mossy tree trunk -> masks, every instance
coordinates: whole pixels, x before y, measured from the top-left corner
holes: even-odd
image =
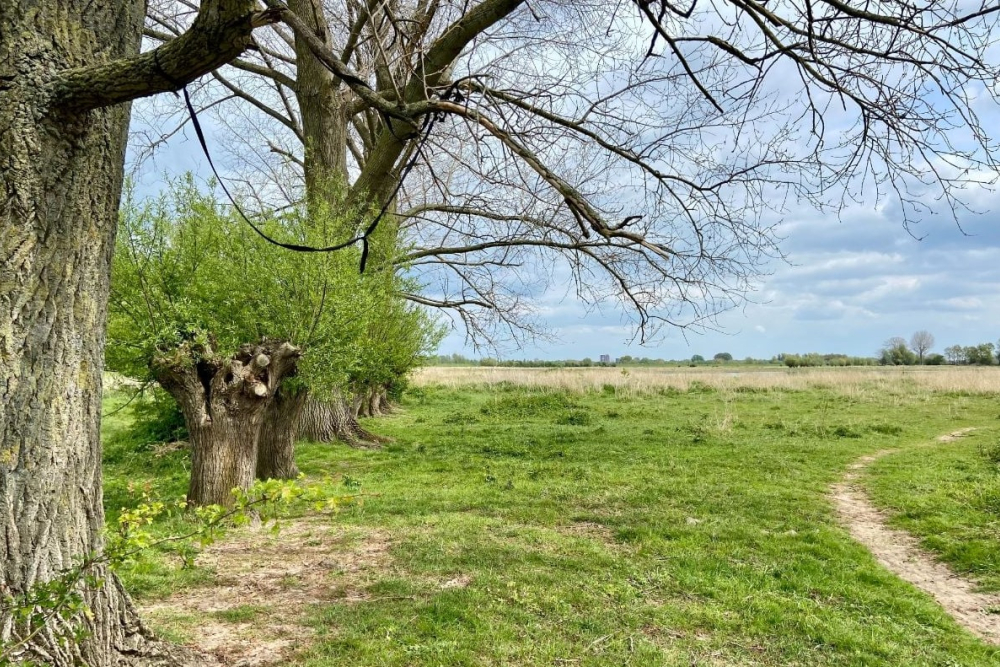
[[[110,267],[129,116],[128,106],[82,112],[54,105],[49,91],[53,70],[83,66],[96,57],[127,57],[137,52],[142,21],[141,6],[121,0],[86,8],[84,2],[45,3],[4,0],[0,5],[0,598],[20,596],[102,547],[102,512],[100,424],[104,331]],[[129,652],[147,651],[149,636],[117,579],[100,566],[94,571],[106,583],[83,594],[92,615],[76,619],[88,634],[82,641],[65,640],[70,627],[56,618],[15,652],[20,659],[48,665],[121,665]],[[0,653],[14,646],[37,628],[12,616],[7,605],[0,602]]]
[[[122,186],[130,100],[175,89],[235,58],[250,45],[253,27],[278,20],[276,12],[259,12],[255,0],[203,0],[189,30],[170,44],[139,54],[145,3],[139,0],[1,0],[0,5],[0,599],[24,598],[81,560],[102,552],[103,510],[100,428],[104,336],[113,248]],[[98,564],[91,571],[100,585],[78,585],[87,613],[57,615],[40,622],[14,615],[9,604],[0,604],[0,657],[55,667],[184,664],[184,655],[152,640],[117,578]],[[34,609],[47,617],[51,609]]]

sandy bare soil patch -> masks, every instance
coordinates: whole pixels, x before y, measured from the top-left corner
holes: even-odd
[[[555,529],[563,534],[589,539],[611,546],[616,546],[612,530],[606,526],[592,521],[577,521],[570,524],[560,526]]]
[[[208,548],[198,556],[196,564],[214,569],[218,577],[215,585],[185,591],[145,606],[140,610],[154,628],[158,625],[189,629],[187,646],[215,659],[227,667],[259,667],[289,663],[291,656],[312,642],[313,632],[306,622],[310,606],[335,600],[349,603],[365,600],[365,586],[384,573],[390,562],[388,536],[380,532],[356,533],[331,525],[320,517],[284,522],[279,533],[274,534],[265,528],[239,530]]]
[[[975,430],[972,426],[955,431],[936,437],[936,441],[944,443],[953,442],[966,436],[970,433]]]
[[[887,526],[888,515],[874,506],[856,483],[861,471],[876,460],[898,450],[882,450],[871,455],[862,457],[849,466],[848,471],[841,482],[833,486],[831,490],[839,516],[854,538],[867,547],[882,565],[898,576],[931,595],[956,621],[988,642],[1000,645],[1000,614],[995,613],[1000,607],[1000,595],[978,593],[973,582],[958,575],[920,548],[918,540],[905,532]],[[963,437],[974,429],[966,428],[937,437],[938,442],[951,442]]]

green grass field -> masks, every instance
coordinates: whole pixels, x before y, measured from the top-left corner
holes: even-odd
[[[366,425],[397,440],[380,451],[358,451],[335,445],[301,443],[298,464],[311,479],[332,475],[338,488],[363,492],[365,501],[326,520],[356,543],[377,540],[387,546],[363,579],[338,588],[336,568],[328,577],[334,595],[304,606],[308,633],[286,665],[1000,665],[1000,649],[988,646],[957,626],[930,598],[885,570],[839,526],[827,494],[851,460],[888,447],[902,450],[877,462],[863,479],[876,503],[897,513],[896,524],[922,537],[926,546],[992,591],[1000,587],[1000,468],[987,455],[1000,436],[997,395],[931,391],[902,380],[894,386],[846,393],[831,385],[798,389],[736,388],[721,390],[696,381],[685,390],[666,388],[621,397],[614,388],[578,393],[503,385],[490,388],[425,386],[411,390],[397,414]],[[129,433],[131,406],[105,419],[106,502],[111,518],[143,488],[160,497],[180,497],[186,488],[185,452],[155,452]],[[168,549],[152,553],[121,574],[141,604],[181,591],[208,591],[225,580],[225,573],[207,566],[183,570]],[[269,607],[264,599],[212,615],[220,623],[277,622],[291,610]],[[171,638],[192,640],[202,619],[178,616],[155,626]],[[977,427],[973,437],[946,445],[933,443],[934,436],[963,427]],[[184,526],[183,517],[165,522],[164,533]],[[125,401],[112,394],[106,412]]]

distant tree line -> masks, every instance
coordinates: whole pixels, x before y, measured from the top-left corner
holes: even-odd
[[[789,368],[818,367],[938,365],[1000,365],[1000,344],[986,343],[968,346],[954,345],[944,349],[943,354],[933,352],[935,338],[930,332],[922,330],[914,333],[908,340],[898,335],[887,339],[874,357],[854,356],[841,353],[782,353],[767,359],[746,358],[738,361],[730,352],[718,352],[709,359],[700,354],[694,354],[689,359],[675,360],[624,355],[610,362],[595,361],[590,358],[557,360],[502,360],[494,358],[471,359],[459,354],[429,356],[429,365],[449,365],[486,367],[559,368],[636,366],[645,367],[689,366],[728,364],[751,365],[782,365]]]
[[[573,359],[559,360],[502,360],[490,357],[475,359],[468,358],[460,354],[455,354],[431,356],[428,360],[429,365],[446,366],[503,367],[528,368],[567,368],[590,367],[612,367],[624,363],[623,358],[613,362],[605,362],[595,361],[588,357],[578,360]],[[647,360],[650,364],[665,365],[670,362],[660,359],[654,360]]]
[[[953,345],[944,349],[943,353],[930,353],[933,348],[935,340],[932,334],[926,331],[918,331],[907,341],[901,337],[892,337],[885,342],[879,353],[879,363],[883,365],[996,365],[1000,359],[998,355],[1000,348],[993,343],[987,342],[969,346]]]
[[[777,357],[784,365],[790,368],[831,366],[836,367],[859,366],[871,366],[879,363],[878,359],[870,357],[851,356],[844,354],[834,353],[830,354],[809,353],[805,354],[781,354]]]
[[[997,346],[990,342],[968,346],[954,345],[944,349],[944,357],[948,364],[965,365],[994,365],[998,363]]]

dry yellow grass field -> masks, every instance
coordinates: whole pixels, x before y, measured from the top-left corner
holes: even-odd
[[[504,383],[532,387],[548,387],[583,392],[613,387],[617,393],[645,394],[668,388],[686,391],[694,384],[706,385],[719,390],[762,389],[805,389],[823,387],[850,394],[884,391],[891,392],[919,390],[985,394],[1000,393],[1000,367],[959,366],[818,368],[804,368],[719,366],[690,368],[610,368],[606,367],[580,368],[432,367],[420,369],[413,376],[414,386],[440,385],[452,387],[494,385]]]

